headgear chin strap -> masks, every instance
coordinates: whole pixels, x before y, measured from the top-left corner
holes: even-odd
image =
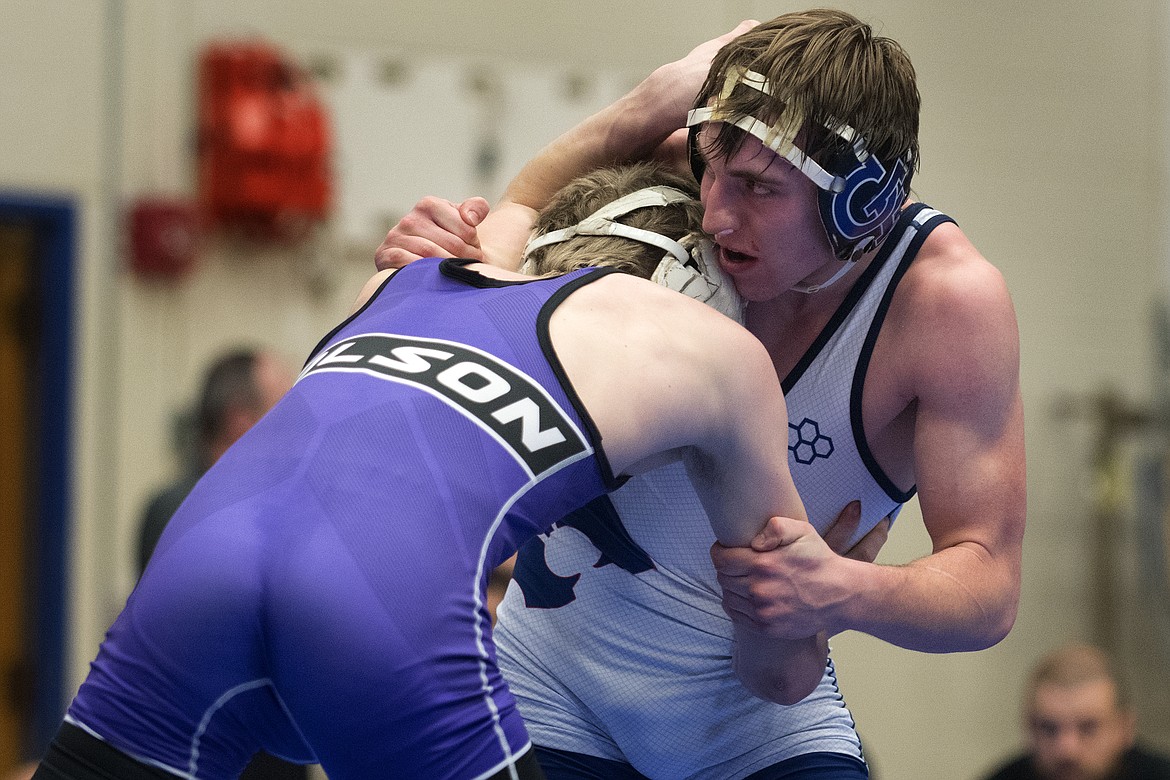
[[[778,125],[769,125],[752,116],[735,116],[720,106],[736,86],[744,86],[772,96],[772,89],[764,75],[742,68],[734,68],[728,71],[722,92],[712,99],[710,106],[692,109],[688,115],[692,166],[701,180],[703,161],[697,150],[697,126],[709,121],[726,122],[759,139],[764,145],[789,162],[815,183],[819,190],[818,203],[822,222],[835,257],[847,263],[876,247],[893,226],[908,194],[912,172],[908,158],[901,158],[888,165],[869,152],[864,138],[848,125],[824,126],[843,141],[842,149],[831,157],[823,167],[795,145],[793,136]],[[847,265],[827,281],[817,285],[794,288],[808,293],[826,287],[849,270]],[[802,123],[788,123],[798,131]]]
[[[691,235],[677,241],[661,234],[615,221],[619,217],[641,208],[665,206],[676,202],[693,200],[691,195],[669,186],[656,186],[642,189],[611,202],[573,226],[543,234],[530,240],[524,250],[525,259],[535,249],[581,236],[620,236],[664,249],[666,254],[651,276],[651,281],[705,303],[742,324],[744,305],[730,278],[723,272],[715,258],[714,245],[708,238]],[[530,265],[526,262],[524,269],[530,269]]]

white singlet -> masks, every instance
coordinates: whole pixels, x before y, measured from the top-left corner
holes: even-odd
[[[525,547],[500,610],[495,636],[500,664],[535,745],[625,761],[647,777],[665,780],[735,780],[789,758],[811,752],[832,752],[863,757],[853,720],[838,689],[832,661],[814,694],[788,708],[753,697],[740,685],[730,666],[732,626],[721,606],[720,592],[708,551],[715,537],[682,465],[673,464],[633,479],[617,492],[569,518]],[[811,521],[822,533],[849,501],[861,499],[863,516],[858,538],[914,495],[900,490],[879,469],[861,435],[861,391],[873,346],[895,287],[930,230],[950,218],[916,203],[904,212],[892,234],[823,331],[783,384],[789,412],[789,463]]]

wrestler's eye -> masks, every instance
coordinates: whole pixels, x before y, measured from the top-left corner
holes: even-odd
[[[757,180],[749,180],[744,183],[750,193],[757,196],[768,196],[776,193],[776,189],[773,185]]]

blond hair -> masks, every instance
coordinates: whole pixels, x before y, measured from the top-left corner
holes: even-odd
[[[692,200],[636,209],[618,218],[620,222],[677,240],[702,231],[702,209],[694,179],[674,172],[659,163],[644,162],[600,169],[575,179],[559,191],[539,214],[534,226],[534,237],[575,225],[609,203],[646,187],[670,186],[692,196]],[[535,274],[563,273],[582,267],[609,266],[633,275],[649,278],[665,255],[662,248],[619,236],[576,236],[568,240],[534,249],[527,255],[527,269]]]
[[[1079,643],[1072,643],[1059,648],[1044,656],[1033,669],[1029,678],[1028,697],[1029,706],[1039,688],[1046,685],[1065,687],[1075,687],[1086,683],[1103,681],[1113,683],[1119,708],[1124,709],[1128,707],[1128,694],[1109,656],[1098,647]]]

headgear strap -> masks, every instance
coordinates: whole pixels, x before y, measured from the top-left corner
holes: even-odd
[[[779,122],[770,126],[755,117],[747,116],[735,116],[721,109],[721,105],[738,84],[755,89],[769,96],[773,94],[766,77],[756,72],[741,67],[729,69],[722,92],[712,100],[714,105],[692,109],[687,116],[687,126],[691,127],[710,121],[729,123],[757,138],[768,148],[785,159],[823,190],[836,193],[843,191],[846,183],[844,179],[829,172],[794,144],[794,135],[785,132]],[[847,125],[836,127],[825,127],[853,146],[862,160],[867,154],[863,142],[854,130]],[[788,126],[799,129],[801,123],[792,123]]]
[[[615,218],[641,208],[668,205],[675,202],[692,201],[693,197],[678,189],[667,186],[655,186],[641,189],[611,202],[596,211],[575,225],[543,234],[532,239],[524,249],[524,258],[535,249],[568,240],[576,236],[619,236],[660,247],[685,263],[689,260],[689,250],[679,242],[657,233],[615,221]]]
[[[566,241],[578,236],[618,236],[663,248],[667,253],[651,275],[651,281],[704,303],[742,324],[744,304],[731,279],[723,272],[714,256],[714,246],[709,238],[691,235],[677,241],[655,232],[616,222],[615,218],[641,208],[666,206],[672,203],[693,200],[692,196],[670,186],[655,186],[639,190],[609,203],[573,226],[549,232],[533,238],[524,249],[525,259],[534,249]]]

